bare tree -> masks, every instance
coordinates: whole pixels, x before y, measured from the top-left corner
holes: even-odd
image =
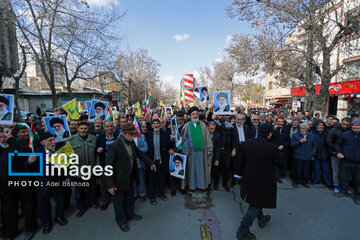
[[[252,73],[263,71],[276,74],[280,81],[290,84],[300,84],[306,86],[306,95],[313,104],[313,110],[323,110],[328,100],[329,94],[328,89],[332,78],[337,77],[340,71],[345,68],[341,61],[331,64],[336,50],[341,49],[349,52],[354,41],[347,40],[359,34],[359,22],[360,12],[354,7],[359,6],[359,1],[339,0],[270,0],[264,1],[234,0],[227,10],[230,17],[248,21],[256,29],[257,33],[252,35],[240,35],[234,36],[233,40],[227,49],[231,57],[237,60],[243,72]],[[321,89],[318,96],[315,91],[314,84],[321,84]]]
[[[114,22],[123,16],[116,11],[108,10],[106,8],[90,7],[86,1],[70,0],[23,0],[21,1],[13,1],[14,11],[17,15],[17,27],[22,37],[31,51],[31,53],[41,70],[42,74],[48,85],[52,94],[52,104],[55,109],[59,104],[55,87],[54,66],[61,62],[67,62],[64,63],[68,88],[71,94],[71,84],[75,79],[83,77],[85,72],[84,68],[98,59],[98,54],[94,53],[95,49],[99,50],[100,46],[98,43],[101,35],[103,40],[110,36],[108,32]]]
[[[145,93],[152,98],[152,105],[160,96],[156,95],[157,90],[160,86],[159,76],[158,75],[159,71],[160,63],[154,59],[150,57],[145,49],[140,49],[136,50],[130,50],[126,53],[124,53],[119,56],[118,67],[118,73],[117,71],[118,79],[120,80],[124,95],[128,98],[129,105],[135,103],[144,99]]]

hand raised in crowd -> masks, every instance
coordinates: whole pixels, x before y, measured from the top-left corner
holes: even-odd
[[[59,108],[55,108],[54,111],[55,114],[57,115],[61,115],[61,112]]]
[[[154,163],[152,166],[151,164],[151,170],[155,172],[156,172],[156,167]]]
[[[208,155],[211,155],[212,153],[213,152],[208,152]]]
[[[306,138],[304,138],[300,139],[300,141],[301,143],[305,143],[307,141]]]
[[[232,150],[231,157],[234,157],[236,154],[236,150],[235,148]]]
[[[218,166],[219,165],[219,161],[217,159],[214,164],[214,166]]]
[[[100,146],[97,150],[98,153],[102,153],[104,149],[101,147]]]
[[[175,153],[173,149],[170,149],[169,151],[169,155],[174,155]]]
[[[117,188],[115,187],[108,189],[108,191],[113,197],[115,193],[116,190],[117,192]]]
[[[339,159],[343,159],[344,157],[345,156],[341,153],[338,153],[337,156]]]
[[[282,146],[281,144],[278,148],[279,150],[283,150],[284,148],[283,144]]]
[[[173,141],[174,140],[174,136],[173,132],[170,136],[170,140]]]

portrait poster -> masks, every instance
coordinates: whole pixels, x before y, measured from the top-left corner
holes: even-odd
[[[95,122],[95,120],[100,118],[101,119],[104,121],[105,119],[106,111],[108,103],[103,101],[97,100],[92,100],[91,103],[91,108],[89,112],[89,119],[88,117],[89,122]]]
[[[185,179],[186,169],[186,155],[175,153],[175,154],[170,156],[169,166],[170,168],[170,175],[178,178]]]
[[[49,117],[56,116],[56,114],[51,112],[46,112],[46,116]]]
[[[208,86],[201,86],[203,87],[199,87],[200,98],[201,104],[207,104],[205,103],[210,101],[209,95]]]
[[[176,115],[174,115],[171,120],[171,128],[172,132],[174,135],[175,142],[177,149],[179,146],[182,142],[181,133],[179,132],[177,122]]]
[[[85,102],[86,104],[86,110],[89,112],[91,108],[91,101],[87,101]]]
[[[14,95],[6,94],[0,94],[0,124],[5,124],[5,125],[9,124],[13,124],[14,116]]]
[[[43,118],[45,123],[46,128],[49,132],[55,136],[55,142],[63,142],[67,140],[71,135],[70,130],[68,124],[66,115],[60,115],[56,116],[46,117]]]
[[[214,114],[217,115],[227,115],[231,114],[230,97],[230,91],[221,91],[217,92],[214,92],[213,96],[214,104]]]

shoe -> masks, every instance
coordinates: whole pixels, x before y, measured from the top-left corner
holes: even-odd
[[[25,236],[24,239],[27,240],[31,240],[35,235],[35,233],[33,232],[25,232]]]
[[[128,232],[130,230],[128,226],[125,224],[121,225],[120,224],[120,229],[124,232]]]
[[[294,188],[298,188],[298,184],[294,184],[292,185]]]
[[[242,234],[238,232],[237,231],[236,238],[239,240],[252,240],[256,239],[256,237],[253,233],[247,232],[246,234]]]
[[[100,207],[101,206],[97,203],[96,202],[93,206],[94,209],[99,209]]]
[[[284,182],[280,179],[282,178],[278,178],[276,179],[279,184],[282,184]]]
[[[176,196],[176,191],[171,191],[171,196],[174,196],[172,197]]]
[[[270,221],[271,217],[270,215],[265,215],[263,220],[258,222],[258,224],[260,228],[264,228],[269,221]]]
[[[186,190],[184,189],[180,189],[180,193],[183,195],[187,194],[186,193]]]
[[[151,199],[150,201],[152,205],[157,205],[157,201],[155,199]]]
[[[216,190],[218,190],[218,185],[214,185],[213,189]]]
[[[338,193],[337,193],[332,194],[336,197],[346,197],[347,195],[347,194],[340,192]]]
[[[338,186],[334,186],[334,193],[339,193],[340,192],[340,188]]]
[[[355,204],[360,205],[360,199],[354,199]]]
[[[225,183],[226,184],[223,184],[224,189],[228,192],[230,192],[230,190],[229,186]]]
[[[144,196],[140,198],[141,202],[145,202],[147,200],[146,196]]]
[[[142,216],[138,215],[135,215],[133,216],[127,220],[131,221],[137,221],[142,220]]]
[[[67,221],[64,217],[57,217],[59,218],[55,218],[55,223],[57,223],[61,226],[65,226],[68,222]]]
[[[79,218],[83,216],[87,210],[88,209],[81,208],[83,209],[80,209],[76,215],[77,218]]]
[[[109,204],[104,203],[103,205],[102,203],[100,210],[103,211],[104,211],[108,208]]]
[[[301,184],[306,188],[310,188],[310,185],[308,184]]]
[[[233,179],[231,182],[230,186],[231,188],[235,187],[236,183],[236,180]]]
[[[167,195],[161,195],[159,198],[164,201],[167,201],[169,199],[165,196]]]
[[[320,184],[320,182],[312,182],[312,185],[316,185]]]
[[[43,227],[43,229],[42,233],[45,235],[51,232],[52,227],[50,226],[52,225]]]

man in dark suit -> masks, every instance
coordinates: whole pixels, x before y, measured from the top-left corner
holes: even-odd
[[[218,190],[219,179],[220,173],[220,164],[219,166],[220,160],[220,135],[216,130],[217,125],[214,121],[210,121],[208,125],[208,130],[209,128],[210,135],[213,141],[213,156],[212,160],[211,177],[213,185],[213,190]]]
[[[260,121],[259,115],[253,115],[251,119],[251,137],[255,139],[257,139],[259,135],[259,131]]]
[[[174,146],[173,137],[171,138],[169,131],[160,129],[160,119],[156,119],[152,121],[152,129],[147,132],[145,136],[146,141],[148,145],[148,150],[147,154],[148,156],[156,166],[157,171],[155,172],[149,171],[149,183],[148,194],[151,204],[156,205],[156,195],[161,199],[166,202],[167,198],[164,192],[165,186],[166,176],[169,175],[169,157],[170,159],[169,151],[172,150]]]
[[[259,127],[259,137],[256,139],[252,139],[246,142],[242,152],[241,153],[241,163],[235,173],[240,176],[242,176],[241,189],[241,195],[244,200],[249,203],[249,207],[236,234],[237,239],[242,240],[247,240],[256,239],[254,234],[250,233],[249,229],[256,217],[260,228],[264,228],[271,218],[269,215],[264,216],[262,209],[265,208],[276,208],[277,184],[274,170],[274,166],[278,166],[282,169],[285,169],[285,164],[282,159],[278,157],[278,149],[270,142],[273,132],[272,126],[265,124]]]
[[[142,217],[134,214],[135,202],[133,191],[133,180],[139,181],[139,174],[138,165],[136,161],[137,158],[145,162],[146,165],[150,166],[151,171],[156,171],[156,167],[148,156],[137,148],[134,141],[136,130],[132,123],[122,125],[122,132],[119,138],[113,143],[108,146],[105,166],[111,165],[113,169],[113,176],[104,176],[106,186],[109,192],[113,197],[113,204],[115,213],[116,221],[122,231],[126,232],[130,231],[126,221],[133,220],[141,220]]]
[[[247,141],[252,138],[251,131],[249,127],[245,124],[246,116],[245,114],[241,113],[239,113],[236,117],[236,123],[233,124],[235,132],[235,136],[238,141],[237,147],[236,150],[236,156],[232,158],[231,166],[230,171],[231,169],[231,174],[232,180],[230,186],[231,188],[235,186],[237,179],[233,177],[234,175],[234,170],[236,166],[240,160],[240,154],[245,143]]]
[[[276,122],[274,128],[274,133],[272,139],[272,143],[278,148],[280,156],[286,163],[288,160],[288,147],[290,143],[289,129],[285,127],[284,128],[285,121],[283,117],[279,117]],[[278,183],[282,183],[281,177],[282,178],[286,176],[286,171],[280,171],[277,167],[276,169],[276,175]]]

